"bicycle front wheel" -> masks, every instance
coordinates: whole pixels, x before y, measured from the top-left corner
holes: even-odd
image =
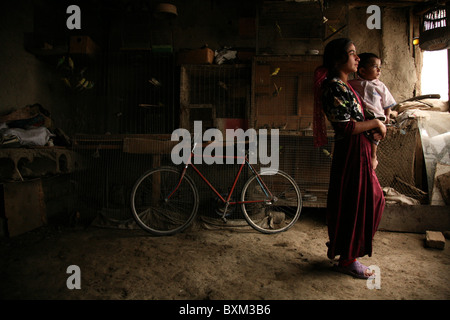
[[[302,207],[302,201],[300,189],[294,179],[287,174],[281,171],[265,171],[260,173],[259,177],[255,175],[249,178],[242,190],[241,199],[242,203],[241,205],[244,216],[250,226],[260,232],[268,234],[282,232],[287,230],[293,226],[298,219],[300,215]]]
[[[133,216],[140,227],[149,232],[155,235],[172,235],[182,231],[188,227],[195,217],[197,213],[199,202],[198,191],[193,181],[189,176],[185,175],[179,184],[181,175],[181,171],[176,168],[168,167],[161,167],[149,171],[143,174],[136,182],[131,193],[131,207]]]

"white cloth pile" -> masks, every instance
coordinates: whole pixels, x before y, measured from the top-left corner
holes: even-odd
[[[16,137],[21,145],[32,146],[45,146],[49,142],[50,138],[54,136],[46,127],[39,127],[26,129],[18,128],[10,128],[4,123],[0,125],[0,131],[3,139],[11,139],[11,137]]]

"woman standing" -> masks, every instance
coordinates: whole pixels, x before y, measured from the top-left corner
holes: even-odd
[[[323,58],[323,66],[317,69],[315,75],[316,94],[315,117],[315,131],[316,145],[323,144],[326,140],[320,127],[324,122],[320,120],[320,115],[325,114],[332,125],[335,133],[335,142],[330,177],[327,205],[327,221],[329,238],[327,255],[331,260],[340,255],[337,270],[361,278],[367,278],[371,275],[370,270],[359,262],[356,258],[372,254],[372,241],[379,224],[384,207],[385,202],[382,190],[371,163],[371,143],[368,136],[376,140],[384,138],[386,134],[386,127],[380,120],[376,119],[365,121],[362,106],[357,95],[348,83],[348,75],[357,71],[359,59],[354,44],[348,39],[342,38],[331,41],[326,45]]]

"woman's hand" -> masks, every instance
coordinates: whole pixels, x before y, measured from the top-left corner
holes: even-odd
[[[355,122],[355,126],[353,130],[352,134],[359,134],[365,131],[371,132],[375,140],[379,140],[383,139],[386,135],[387,130],[385,124],[381,121],[377,119],[371,119],[373,120],[369,120],[360,122]]]
[[[373,119],[376,121],[377,121],[377,127],[371,130],[371,132],[373,136],[374,139],[379,141],[385,138],[387,131],[385,124],[381,121],[377,119]]]

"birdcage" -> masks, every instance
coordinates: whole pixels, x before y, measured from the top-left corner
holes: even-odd
[[[422,24],[420,32],[420,48],[424,50],[431,51],[441,50],[450,48],[450,27],[448,18],[448,14],[450,7],[449,3],[446,5],[439,5],[430,10],[423,14],[422,19]]]

